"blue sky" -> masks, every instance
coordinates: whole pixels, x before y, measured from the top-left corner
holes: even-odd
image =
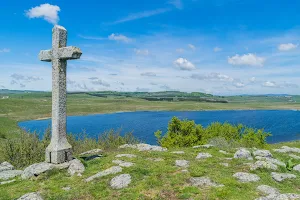
[[[68,31],[68,45],[80,47],[83,53],[81,60],[68,61],[68,91],[94,91],[105,90],[128,91],[154,91],[177,90],[189,92],[197,91],[223,95],[281,93],[300,94],[300,49],[299,45],[300,37],[300,2],[295,0],[286,1],[280,0],[168,0],[119,0],[101,1],[97,0],[77,1],[61,1],[57,0],[47,1],[33,0],[29,1],[5,0],[1,2],[0,23],[0,88],[51,91],[51,63],[45,63],[38,60],[38,54],[41,49],[51,49],[51,28],[56,24],[64,26]]]

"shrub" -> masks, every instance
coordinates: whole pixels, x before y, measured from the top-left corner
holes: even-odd
[[[218,122],[213,123],[206,128],[204,128],[200,125],[196,125],[194,121],[185,120],[181,120],[174,116],[168,124],[168,129],[167,133],[163,137],[161,131],[154,132],[159,144],[165,147],[185,147],[208,143],[211,142],[219,143],[216,145],[223,146],[227,146],[238,143],[247,147],[263,147],[266,143],[266,138],[271,135],[262,129],[257,129],[249,128],[241,124],[236,125],[232,125],[228,123],[224,123],[222,124]]]

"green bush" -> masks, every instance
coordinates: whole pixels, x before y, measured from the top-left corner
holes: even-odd
[[[159,144],[164,147],[186,147],[208,143],[214,139],[216,143],[220,143],[218,145],[228,146],[233,143],[238,143],[246,147],[263,147],[266,143],[266,138],[271,135],[262,129],[257,129],[249,128],[241,124],[237,125],[232,125],[228,123],[224,123],[222,124],[218,122],[213,123],[206,128],[204,128],[200,125],[196,125],[194,121],[185,120],[181,120],[174,116],[168,124],[168,129],[167,133],[163,136],[160,130],[154,133],[156,137]],[[220,138],[217,141],[216,138]]]

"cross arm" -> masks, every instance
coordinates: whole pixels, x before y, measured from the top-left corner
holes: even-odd
[[[39,55],[39,59],[42,61],[51,62],[52,58],[52,51],[50,50],[43,50],[41,51],[40,51]]]
[[[81,57],[82,53],[80,49],[80,48],[75,47],[71,46],[72,47],[67,47],[59,48],[59,58],[62,59],[66,60],[79,59]]]

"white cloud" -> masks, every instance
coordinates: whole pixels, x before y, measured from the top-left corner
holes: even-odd
[[[40,4],[42,5],[29,9],[31,10],[26,11],[26,16],[30,18],[43,18],[48,22],[53,24],[57,24],[59,20],[58,12],[60,11],[60,7],[56,6],[57,5],[45,4]]]
[[[178,58],[178,59],[174,61],[174,65],[181,70],[185,70],[190,71],[196,69],[193,63],[192,63],[186,59],[182,58]]]
[[[278,46],[278,50],[283,51],[287,51],[295,49],[298,47],[298,43],[297,45],[292,43],[288,43],[286,44],[281,44]]]
[[[145,56],[149,55],[149,51],[146,49],[142,50],[144,49],[134,49],[134,50],[136,54],[136,55],[140,55]]]
[[[132,41],[131,39],[121,34],[116,34],[112,33],[108,38],[110,40],[120,41],[123,42],[128,43]]]
[[[248,53],[250,54],[246,54],[239,56],[241,55],[236,54],[236,55],[232,57],[228,57],[228,63],[234,65],[242,65],[255,66],[262,67],[265,61],[265,58],[257,56],[254,54]]]
[[[256,77],[252,77],[248,80],[253,83],[256,82]]]
[[[204,80],[219,81],[228,82],[233,82],[234,80],[235,79],[227,75],[219,73],[211,73],[206,75],[200,74],[194,74],[190,77],[193,79]]]
[[[110,87],[110,84],[96,77],[91,77],[88,79],[90,79],[92,84],[96,85],[100,85],[106,87]]]
[[[174,6],[178,9],[183,9],[183,4],[181,0],[172,0],[168,2],[170,4]]]
[[[184,49],[180,48],[175,50],[177,51],[176,52],[180,53],[184,53]]]
[[[241,82],[234,82],[233,85],[238,88],[242,88],[245,87],[245,84]]]
[[[214,52],[218,52],[222,51],[222,48],[218,47],[215,47],[214,50]]]
[[[9,53],[10,51],[10,49],[4,48],[2,49],[0,49],[0,53]]]
[[[263,83],[262,86],[265,87],[270,87],[275,88],[279,86],[275,83],[277,82],[271,81],[267,81]]]
[[[189,45],[187,46],[193,50],[195,50],[197,48],[193,45],[191,44],[187,44]]]
[[[147,76],[152,77],[156,76],[156,73],[150,72],[145,72],[140,74],[142,75],[140,76]]]

